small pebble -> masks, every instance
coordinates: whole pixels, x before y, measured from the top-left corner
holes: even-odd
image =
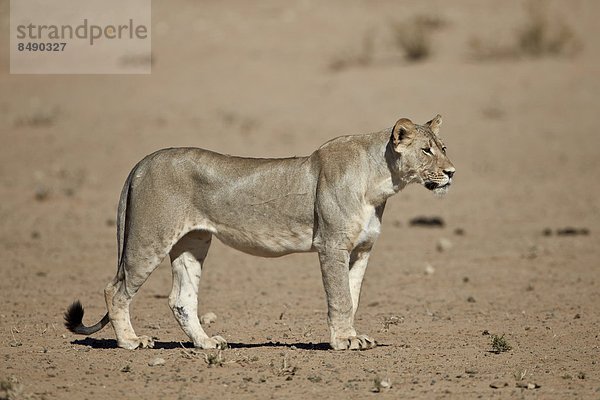
[[[380,384],[381,388],[387,389],[391,388],[392,385],[390,380],[388,378],[380,380]]]
[[[157,366],[164,365],[166,361],[162,358],[156,358],[147,364],[150,366]]]
[[[444,252],[450,250],[453,246],[452,242],[449,240],[445,238],[440,238],[437,243],[436,247],[439,252]]]
[[[527,389],[536,389],[541,387],[540,385],[532,383],[521,382],[517,382],[516,385],[518,388]]]
[[[217,318],[216,314],[212,312],[210,312],[203,314],[200,319],[201,323],[202,324],[208,324],[206,325],[213,323],[217,320]]]
[[[42,185],[38,185],[35,189],[34,196],[37,201],[43,201],[47,199],[49,195],[49,190],[46,186]]]
[[[391,382],[388,378],[382,379],[376,378],[374,383],[375,383],[374,387],[371,390],[371,392],[376,393],[378,393],[384,390],[390,389],[392,386]]]
[[[435,273],[435,269],[431,264],[427,263],[426,262],[425,268],[425,272],[424,270],[425,275],[429,275],[429,276],[434,274]]]

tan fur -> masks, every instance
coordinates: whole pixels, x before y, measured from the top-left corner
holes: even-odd
[[[370,134],[338,137],[326,143],[309,156],[283,159],[258,159],[234,157],[196,148],[177,148],[161,150],[148,156],[138,163],[129,175],[121,196],[118,218],[119,261],[117,274],[105,291],[108,315],[116,334],[119,346],[126,348],[153,347],[152,338],[136,335],[130,323],[129,305],[133,296],[165,256],[170,255],[173,267],[173,288],[168,302],[178,322],[197,347],[212,348],[226,346],[223,337],[209,337],[201,327],[197,314],[197,292],[202,266],[213,235],[227,245],[253,255],[275,257],[298,252],[318,252],[327,302],[331,346],[335,349],[366,349],[376,345],[369,336],[356,334],[353,324],[358,305],[361,285],[371,249],[378,236],[386,200],[410,183],[420,183],[437,193],[445,193],[455,170],[437,133],[442,120],[439,115],[425,125],[417,125],[406,119],[401,119],[390,129]]]

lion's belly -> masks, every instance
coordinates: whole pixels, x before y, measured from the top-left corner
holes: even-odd
[[[312,251],[312,227],[298,227],[288,230],[269,230],[247,231],[229,227],[220,226],[216,228],[215,236],[225,244],[240,251],[257,256],[268,257],[277,257],[293,253]]]

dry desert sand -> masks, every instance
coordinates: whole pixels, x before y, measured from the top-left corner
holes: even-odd
[[[600,1],[584,0],[539,2],[534,5],[548,15],[547,25],[536,26],[523,1],[335,1],[195,2],[178,0],[153,3],[153,63],[151,76],[61,76],[9,75],[8,51],[0,52],[0,358],[0,398],[64,399],[155,398],[484,398],[600,399],[600,263],[600,208],[598,111],[600,107]],[[88,338],[71,334],[63,328],[62,312],[73,299],[80,298],[86,308],[85,323],[96,322],[105,312],[103,288],[115,273],[116,247],[114,220],[119,193],[130,168],[146,154],[163,147],[194,146],[237,155],[278,157],[308,154],[333,136],[383,130],[402,116],[423,123],[439,112],[445,120],[441,131],[458,172],[449,194],[441,201],[422,187],[412,186],[389,200],[363,289],[356,328],[375,337],[381,346],[365,352],[329,351],[325,301],[317,258],[313,253],[266,260],[240,253],[214,241],[201,282],[200,313],[215,312],[217,319],[206,331],[224,336],[232,347],[222,352],[193,350],[167,307],[172,275],[166,261],[153,274],[132,303],[132,317],[138,333],[157,337],[155,349],[128,351],[117,348],[110,326]],[[420,35],[418,28],[432,30],[426,54],[419,60],[408,59],[396,35]],[[8,48],[8,0],[0,1],[1,48]],[[442,218],[444,227],[412,226],[409,221],[418,216]],[[492,336],[504,337],[511,350],[493,353]],[[522,28],[534,26],[530,37],[523,39]]]

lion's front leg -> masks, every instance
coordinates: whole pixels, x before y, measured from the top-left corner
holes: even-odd
[[[333,249],[327,249],[319,252],[323,282],[326,294],[328,309],[328,323],[330,330],[330,343],[333,349],[338,350],[353,349],[360,350],[375,347],[376,344],[374,340],[364,335],[357,335],[356,331],[353,326],[354,307],[350,284],[349,273],[349,269],[350,255],[348,251]]]
[[[370,255],[371,247],[363,249],[355,249],[351,254],[349,268],[349,284],[353,307],[352,319],[354,320],[359,304],[361,289],[364,276]]]

